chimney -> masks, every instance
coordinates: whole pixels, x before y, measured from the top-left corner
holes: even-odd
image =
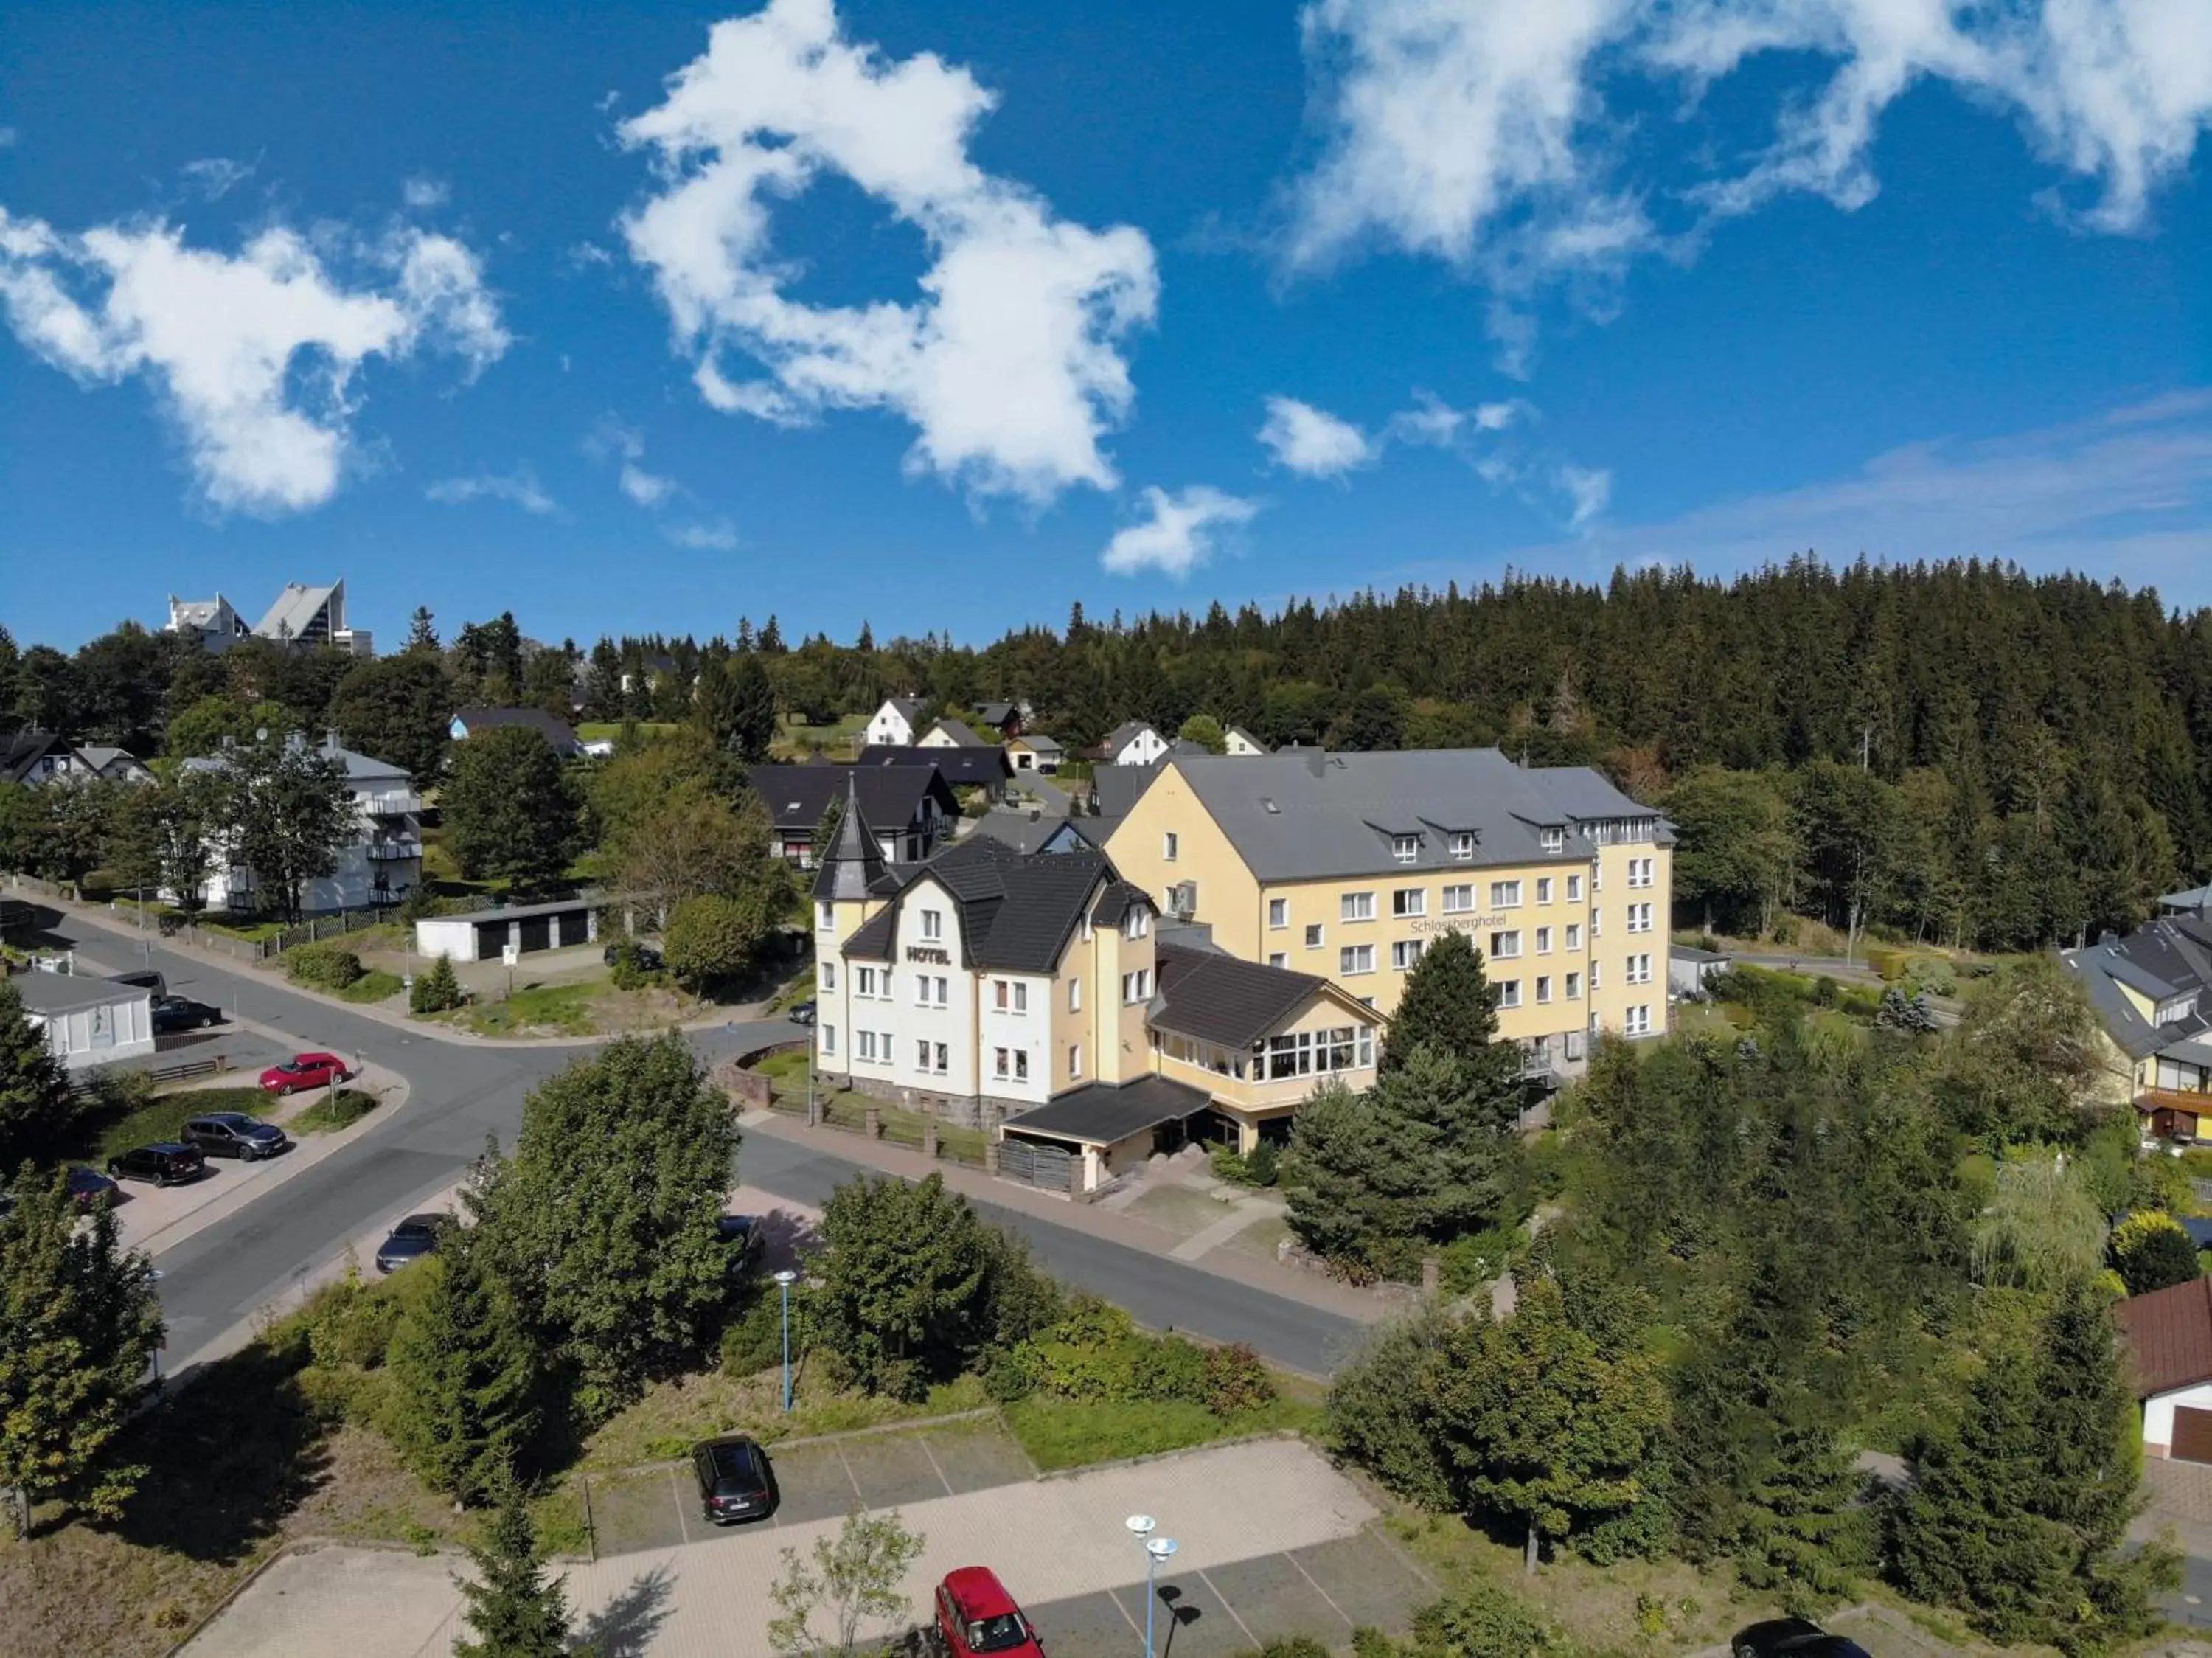
[[[339,752],[341,746],[339,733],[334,728],[327,728],[325,735],[325,749],[326,753],[334,753]]]

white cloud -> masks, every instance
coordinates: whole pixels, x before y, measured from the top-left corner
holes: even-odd
[[[641,465],[646,450],[642,434],[611,414],[602,417],[584,441],[585,453],[595,460],[613,460],[618,464],[617,485],[629,499],[651,509],[685,492],[676,479],[648,472]]]
[[[403,198],[407,208],[416,210],[427,210],[445,205],[450,198],[450,187],[446,182],[428,177],[418,175],[407,179],[403,185]]]
[[[1553,469],[1553,481],[1565,497],[1570,507],[1568,529],[1580,532],[1603,512],[1610,500],[1612,480],[1609,470],[1587,468],[1560,461]]]
[[[675,545],[690,549],[705,551],[733,551],[739,544],[739,538],[733,526],[726,519],[668,527],[663,532],[666,539]]]
[[[558,504],[543,488],[533,469],[524,464],[508,475],[481,473],[471,477],[450,479],[431,484],[426,491],[427,499],[446,504],[461,504],[482,499],[499,501],[512,504],[533,515],[550,515],[559,512]]]
[[[1258,502],[1233,497],[1211,486],[1200,484],[1173,493],[1151,485],[1140,491],[1146,520],[1117,531],[1102,556],[1101,564],[1109,574],[1131,575],[1156,569],[1179,581],[1209,561],[1220,535],[1249,522],[1261,509]]]
[[[314,508],[336,492],[349,445],[357,370],[371,357],[399,361],[423,346],[457,354],[474,374],[501,355],[510,341],[473,253],[451,239],[407,230],[350,253],[368,279],[349,287],[326,269],[322,251],[282,226],[260,232],[235,256],[185,246],[183,232],[161,222],[103,225],[74,235],[0,210],[0,305],[19,340],[87,386],[144,375],[181,431],[198,484],[212,505],[266,514]]]
[[[695,355],[696,387],[713,407],[791,423],[836,408],[887,408],[918,429],[907,467],[958,483],[976,495],[1008,494],[1042,504],[1073,484],[1109,488],[1118,480],[1100,442],[1127,416],[1134,393],[1121,342],[1154,315],[1158,286],[1151,244],[1126,225],[1101,232],[1059,218],[1033,190],[979,168],[968,152],[972,130],[996,100],[967,72],[926,52],[897,61],[842,35],[830,0],[773,0],[759,13],[714,25],[707,52],[672,76],[664,101],[619,126],[623,143],[654,151],[660,187],[622,221],[631,256],[650,270],[683,347]],[[769,233],[772,202],[797,194],[824,171],[842,174],[927,239],[932,260],[915,302],[845,307],[807,305],[783,291],[800,268],[775,254]],[[732,378],[725,365],[734,356],[758,363],[763,378]]]
[[[583,241],[572,245],[567,251],[567,256],[571,265],[580,269],[593,266],[611,266],[615,262],[615,256],[605,248],[588,241]]]
[[[1316,165],[1295,185],[1286,256],[1294,267],[1319,268],[1374,244],[1445,259],[1492,288],[1492,325],[1511,366],[1523,366],[1532,341],[1524,302],[1544,282],[1565,278],[1601,314],[1631,259],[1650,251],[1688,252],[1715,220],[1750,211],[1784,192],[1812,192],[1850,210],[1876,192],[1870,157],[1881,118],[1895,98],[1922,80],[1936,80],[2019,119],[2039,156],[2094,192],[2086,223],[2112,231],[2140,227],[2156,189],[2182,174],[2212,113],[2212,29],[2190,0],[2009,0],[1972,7],[1931,0],[1561,0],[1539,6],[1464,0],[1310,0],[1303,20],[1324,148]],[[1629,124],[1607,108],[1601,88],[1639,76],[1691,109],[1705,89],[1757,58],[1773,110],[1771,141],[1743,167],[1680,177],[1622,177]],[[1691,219],[1670,233],[1654,223],[1645,203],[1677,198],[1691,204]]]
[[[252,176],[255,166],[225,157],[210,157],[186,162],[179,170],[188,182],[209,202],[216,201],[239,185]]]
[[[1258,435],[1279,466],[1304,477],[1339,478],[1377,459],[1380,448],[1357,426],[1299,400],[1280,395],[1267,399],[1267,418]]]

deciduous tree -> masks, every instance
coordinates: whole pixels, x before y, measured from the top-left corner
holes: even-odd
[[[348,747],[406,770],[420,789],[435,783],[444,763],[455,698],[452,679],[437,654],[410,649],[398,655],[359,661],[339,680],[331,700],[331,720]]]
[[[343,762],[319,749],[271,735],[268,740],[238,745],[222,753],[222,795],[228,854],[232,863],[251,869],[260,892],[275,899],[284,914],[295,920],[303,911],[305,885],[335,870],[340,853],[358,832],[359,814],[347,783]]]
[[[454,747],[451,777],[442,796],[448,846],[465,876],[473,879],[507,879],[524,888],[543,887],[564,874],[578,845],[577,805],[563,764],[539,731],[526,726],[502,726],[479,734]]]
[[[825,1653],[852,1658],[867,1645],[884,1643],[905,1624],[910,1606],[903,1586],[908,1571],[925,1547],[925,1535],[904,1527],[898,1510],[878,1515],[857,1508],[848,1514],[836,1538],[818,1538],[805,1557],[788,1547],[781,1551],[781,1573],[769,1589],[777,1613],[768,1624],[771,1648],[787,1658],[806,1658]]]
[[[933,1174],[919,1183],[863,1178],[837,1187],[822,1212],[822,1248],[811,1263],[806,1306],[811,1337],[840,1359],[857,1385],[870,1392],[918,1399],[931,1383],[957,1375],[995,1334],[989,1319],[994,1271],[1001,1253],[963,1197],[945,1191],[941,1176]]]
[[[710,892],[683,899],[671,910],[664,931],[663,953],[667,966],[681,979],[695,988],[740,973],[753,962],[768,936],[772,918],[755,896],[734,897]]]

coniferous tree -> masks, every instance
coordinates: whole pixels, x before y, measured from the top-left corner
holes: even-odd
[[[469,1507],[486,1502],[528,1449],[540,1419],[537,1396],[539,1355],[509,1295],[492,1274],[466,1228],[450,1235],[438,1254],[424,1263],[419,1295],[404,1308],[392,1338],[386,1362],[395,1384],[391,1431],[404,1455],[428,1484]]]
[[[501,725],[457,744],[441,804],[447,826],[447,844],[464,875],[471,879],[507,878],[524,889],[544,886],[564,873],[578,844],[577,803],[562,762],[537,728]]]
[[[486,1539],[468,1550],[475,1574],[458,1579],[465,1599],[463,1618],[471,1633],[454,1643],[454,1658],[569,1658],[570,1619],[562,1579],[548,1577],[538,1549],[524,1489],[510,1472],[499,1484]]]
[[[418,606],[412,614],[409,636],[404,649],[408,653],[436,653],[440,649],[440,643],[435,629],[433,612],[428,606]]]
[[[1738,1560],[1739,1576],[1752,1587],[1779,1593],[1792,1612],[1809,1612],[1835,1604],[1851,1594],[1859,1575],[1874,1564],[1874,1543],[1869,1513],[1860,1502],[1867,1481],[1857,1470],[1854,1451],[1825,1424],[1809,1421],[1784,1424],[1776,1433],[1751,1482],[1744,1514],[1744,1538]]]
[[[1386,1075],[1417,1046],[1472,1064],[1490,1065],[1500,1063],[1495,991],[1488,983],[1482,960],[1470,936],[1457,930],[1436,937],[1408,974],[1398,1005],[1390,1020],[1380,1067]],[[1506,1044],[1503,1052],[1511,1056],[1515,1051]]]
[[[466,997],[449,956],[441,953],[426,971],[417,975],[410,991],[410,1012],[416,1015],[428,1015],[453,1010],[465,1005]]]
[[[45,1030],[25,1017],[21,993],[12,982],[0,978],[0,1168],[9,1168],[27,1159],[46,1160],[55,1155],[78,1114],[66,1071],[49,1048]]]

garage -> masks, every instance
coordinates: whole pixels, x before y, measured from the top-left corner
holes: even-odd
[[[2212,1465],[2212,1279],[2202,1277],[2119,1301],[2115,1312],[2129,1348],[2136,1395],[2142,1404],[2144,1455]]]
[[[2170,1454],[2175,1459],[2203,1463],[2212,1463],[2212,1409],[2179,1406],[2175,1409]]]
[[[512,943],[525,955],[556,948],[587,945],[599,938],[599,914],[604,899],[595,894],[533,905],[508,906],[456,916],[427,918],[415,923],[416,951],[425,957],[447,956],[458,962],[500,960],[506,948]]]

